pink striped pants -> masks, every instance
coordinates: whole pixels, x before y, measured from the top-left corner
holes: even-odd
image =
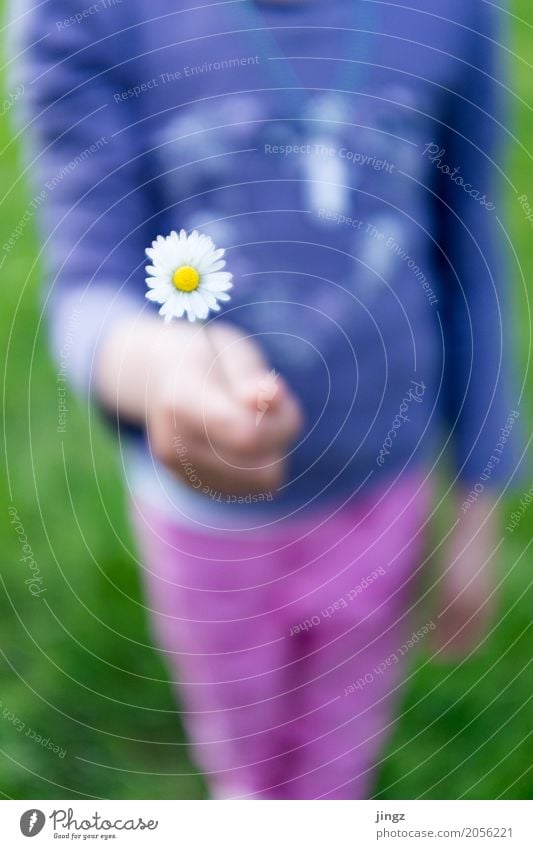
[[[429,510],[429,491],[422,475],[405,478],[386,491],[372,492],[336,513],[281,522],[261,531],[217,532],[185,529],[158,515],[151,507],[135,503],[133,517],[145,566],[144,575],[155,635],[171,669],[195,759],[205,774],[214,796],[221,798],[350,799],[370,797],[382,749],[392,729],[405,669],[400,647],[422,620],[413,608],[424,526]]]

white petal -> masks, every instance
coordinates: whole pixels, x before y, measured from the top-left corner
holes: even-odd
[[[159,290],[150,290],[145,293],[145,298],[152,302],[161,304],[165,303],[168,299],[166,294],[162,294]]]
[[[162,315],[165,315],[169,313],[173,312],[172,307],[172,303],[173,299],[171,298],[167,298],[164,303],[161,310],[160,311]]]
[[[157,286],[165,285],[172,286],[171,279],[169,275],[165,273],[164,275],[163,273],[156,276],[152,277],[145,278],[146,285],[150,288],[159,287]]]
[[[209,236],[200,236],[196,242],[191,242],[190,245],[191,257],[197,264],[202,265],[209,262],[210,260],[216,252],[215,246]]]
[[[183,315],[184,310],[180,296],[182,293],[176,292],[172,297],[167,300],[160,309],[159,313],[164,316],[167,321],[174,317],[179,318]]]
[[[224,271],[218,271],[216,272],[211,272],[205,275],[205,279],[208,279],[213,282],[227,283],[232,281],[233,276],[230,272]]]
[[[146,266],[145,269],[147,273],[153,276],[166,276],[168,277],[172,275],[174,268],[170,269],[160,264],[153,266]],[[149,270],[153,268],[153,272]]]
[[[186,307],[187,317],[190,322],[194,322],[196,319],[196,315],[194,311],[190,302],[191,301],[187,302]]]
[[[226,263],[223,259],[225,253],[224,249],[217,249],[210,237],[195,230],[188,234],[184,228],[178,232],[174,230],[166,237],[158,236],[145,252],[151,263],[145,267],[148,300],[161,304],[160,314],[168,321],[174,317],[181,317],[185,311],[189,320],[204,319],[208,316],[210,310],[220,311],[219,302],[230,301],[230,296],[226,293],[232,286],[232,275],[228,272],[221,272]],[[183,265],[189,265],[196,269],[200,276],[200,284],[197,290],[187,293],[176,291],[172,279],[175,270]]]
[[[223,248],[218,250],[211,250],[200,252],[198,250],[197,254],[198,260],[202,267],[209,267],[209,265],[213,264],[222,259],[225,252]]]
[[[164,316],[165,320],[169,321],[173,316],[172,312],[170,308],[170,301],[166,301],[161,307],[159,311],[160,315]]]
[[[229,274],[224,274],[216,273],[212,275],[206,275],[202,280],[202,286],[212,292],[223,292],[231,289],[233,285],[231,275]]]
[[[198,318],[205,319],[209,313],[209,309],[208,305],[206,301],[198,291],[194,291],[190,293],[190,298],[191,304]]]
[[[200,288],[198,291],[201,296],[205,301],[209,309],[215,311],[219,311],[220,307],[215,296],[209,292],[204,289]]]
[[[202,273],[205,274],[214,273],[222,269],[226,266],[226,260],[219,260],[218,262],[210,263],[202,267]]]
[[[186,293],[180,292],[176,292],[175,298],[175,302],[174,311],[176,317],[181,318],[183,315],[185,310],[187,299]]]

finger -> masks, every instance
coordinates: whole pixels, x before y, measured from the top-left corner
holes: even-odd
[[[276,397],[269,403],[263,403],[261,397],[253,409],[257,436],[263,448],[278,449],[284,449],[294,442],[302,428],[303,416],[300,405],[284,383],[280,382]]]
[[[204,468],[213,469],[219,466],[229,472],[233,470],[246,472],[249,476],[266,474],[270,468],[279,464],[285,458],[278,452],[272,452],[247,456],[240,451],[234,451],[227,449],[222,450],[210,442],[198,443],[191,447],[191,456],[195,457],[195,462]]]
[[[218,383],[210,386],[203,391],[192,385],[175,398],[172,414],[174,422],[178,424],[184,434],[189,434],[194,441],[210,441],[217,445],[231,448],[245,442],[251,429],[252,417],[249,410],[232,395],[228,392],[227,388]]]
[[[258,345],[249,337],[237,335],[234,331],[219,325],[205,329],[206,341],[215,359],[215,365],[222,371],[231,391],[238,393],[243,383],[260,380],[262,376],[268,372],[267,364]]]
[[[279,456],[268,456],[260,458],[260,463],[257,468],[247,468],[240,465],[242,458],[221,458],[214,452],[209,452],[205,446],[203,450],[194,448],[178,458],[178,462],[174,462],[173,469],[180,477],[194,489],[204,492],[215,490],[243,494],[261,492],[267,493],[274,498],[285,472],[285,465]]]
[[[259,409],[232,396],[218,387],[205,394],[200,404],[189,404],[185,396],[176,401],[175,419],[183,429],[191,434],[197,434],[193,438],[211,443],[223,454],[229,452],[247,459],[284,451],[297,435],[301,426],[302,418],[299,406],[290,394],[285,394],[274,409]]]
[[[258,346],[245,337],[235,337],[234,333],[228,334],[227,329],[220,327],[218,336],[212,332],[209,341],[219,353],[217,360],[220,366],[214,378],[220,378],[219,389],[227,392],[253,414],[258,432],[254,434],[250,431],[242,441],[252,443],[246,450],[256,451],[254,444],[260,439],[262,449],[271,448],[288,443],[298,434],[302,424],[302,415],[299,405],[283,379],[275,369],[269,369]]]
[[[295,439],[302,427],[303,419],[301,408],[295,397],[281,376],[271,369],[270,371],[262,374],[259,379],[243,381],[237,388],[236,397],[243,405],[246,410],[252,413],[256,430],[255,436],[263,449],[274,449],[280,446],[285,446]]]

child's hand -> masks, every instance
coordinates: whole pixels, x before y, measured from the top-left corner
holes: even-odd
[[[495,610],[495,567],[498,523],[493,501],[490,496],[483,494],[464,515],[458,510],[460,518],[450,537],[444,564],[444,571],[437,584],[435,621],[438,627],[432,633],[433,649],[439,652],[439,657],[450,659],[460,658],[480,645],[488,632]]]
[[[108,344],[108,351],[102,351],[101,376],[114,363],[113,371],[120,374],[119,387],[107,386],[108,378],[100,381],[101,393],[108,406],[112,398],[124,415],[146,424],[151,450],[159,460],[197,491],[245,494],[260,492],[270,493],[278,487],[283,477],[285,456],[301,427],[301,414],[295,398],[280,378],[271,374],[266,394],[265,383],[269,369],[255,343],[228,326],[212,325],[207,331],[214,344],[210,345],[205,331],[198,326],[182,322],[167,326],[150,318],[143,321],[141,332],[122,329]]]

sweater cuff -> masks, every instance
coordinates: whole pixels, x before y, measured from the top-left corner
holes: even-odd
[[[144,299],[123,292],[117,293],[109,286],[100,284],[87,289],[75,289],[67,294],[62,293],[55,303],[51,296],[51,308],[52,316],[50,334],[52,352],[59,366],[58,375],[73,386],[80,396],[87,398],[93,396],[93,383],[99,346],[116,324],[128,320],[134,321],[146,307],[147,303]]]

